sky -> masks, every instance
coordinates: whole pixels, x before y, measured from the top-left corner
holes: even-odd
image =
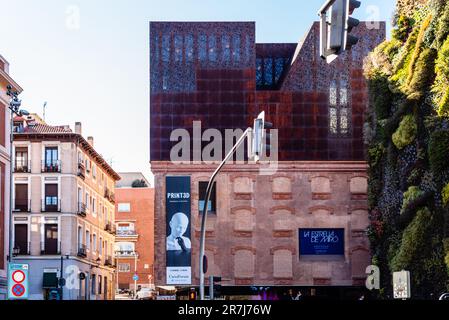
[[[318,18],[317,11],[326,0],[122,0],[0,0],[0,54],[10,62],[10,75],[25,89],[21,96],[23,109],[43,115],[43,102],[47,102],[45,121],[51,125],[69,125],[73,128],[76,121],[82,122],[84,137],[93,136],[96,150],[108,161],[117,172],[141,172],[152,181],[149,162],[149,21],[256,21],[256,42],[296,42],[300,40],[313,22]],[[354,12],[354,16],[361,20],[385,20],[389,26],[395,5],[395,0],[362,0],[362,7]]]

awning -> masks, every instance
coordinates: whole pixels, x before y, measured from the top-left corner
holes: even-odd
[[[43,275],[43,288],[57,288],[58,286],[58,282],[57,273],[51,272],[52,273],[46,272],[44,272]]]
[[[166,291],[175,291],[177,290],[176,287],[172,286],[158,286],[156,287]]]

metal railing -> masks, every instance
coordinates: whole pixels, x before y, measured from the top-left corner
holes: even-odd
[[[19,212],[31,212],[31,199],[14,199],[13,201],[14,205],[14,210],[12,211]]]
[[[17,250],[19,251],[15,254],[21,256],[26,255],[30,255],[31,242],[28,242],[26,247],[24,248],[21,247],[16,244],[14,246],[14,250],[18,249]]]
[[[14,163],[14,172],[17,173],[30,173],[31,171],[31,161],[26,161],[16,160]]]
[[[116,232],[115,227],[112,223],[108,222],[107,222],[105,226],[104,230],[112,234],[115,234]]]
[[[48,161],[50,160],[46,160],[42,161],[42,172],[47,173],[60,173],[61,171],[61,160],[56,160]]]
[[[120,251],[115,251],[114,253],[116,257],[131,257],[133,258],[138,255],[136,251],[134,250],[118,250]]]
[[[79,216],[86,217],[87,213],[86,209],[86,205],[84,203],[80,202],[79,201],[78,206],[77,213]]]
[[[55,201],[46,201],[44,198],[42,201],[41,211],[44,212],[61,212],[61,201],[62,200],[58,199]]]
[[[122,237],[136,237],[138,235],[136,231],[137,230],[127,230],[129,229],[124,230],[119,228],[116,231],[116,235]]]
[[[83,258],[87,257],[87,254],[86,245],[82,244],[78,244],[78,250],[77,255],[80,257],[85,257]]]
[[[107,266],[114,266],[113,258],[110,256],[105,256],[105,258],[104,265]]]

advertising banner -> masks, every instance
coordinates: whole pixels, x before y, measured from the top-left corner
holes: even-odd
[[[299,229],[299,241],[300,255],[344,255],[344,229]]]
[[[190,177],[186,176],[172,176],[166,178],[166,267],[167,285],[191,285],[191,225],[190,221],[191,217],[191,198]]]

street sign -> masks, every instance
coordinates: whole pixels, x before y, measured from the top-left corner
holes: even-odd
[[[393,282],[394,298],[397,299],[407,299],[411,298],[410,276],[410,271],[402,271],[393,273]]]
[[[133,281],[138,281],[139,279],[138,275],[136,273],[133,277]]]
[[[8,267],[8,299],[12,299],[16,300],[21,299],[28,299],[29,294],[28,291],[28,274],[29,264],[18,264],[10,263]]]

